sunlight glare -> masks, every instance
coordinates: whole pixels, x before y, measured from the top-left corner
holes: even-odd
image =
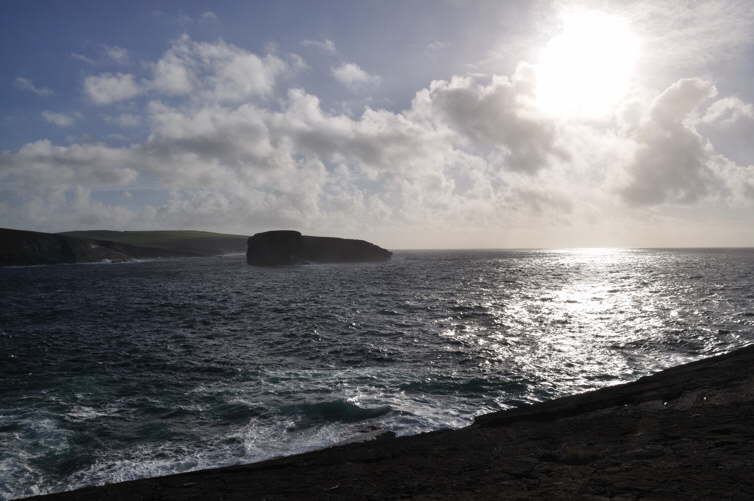
[[[627,92],[639,50],[639,40],[632,32],[624,19],[594,11],[580,11],[564,15],[562,32],[553,38],[542,51],[537,70],[537,103],[544,112],[561,117],[598,118],[610,113]]]

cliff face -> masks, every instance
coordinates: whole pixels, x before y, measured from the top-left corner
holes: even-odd
[[[175,256],[194,255],[185,252],[135,246],[109,241],[77,238],[56,234],[45,233],[8,229],[0,229],[0,266],[15,265],[27,265],[94,262],[109,260],[115,262],[125,261],[135,258],[150,258]]]
[[[265,266],[298,264],[309,262],[327,263],[344,262],[365,262],[384,261],[390,259],[392,253],[378,246],[363,240],[343,239],[342,238],[305,236],[296,231],[270,231],[256,234],[248,239],[247,254],[247,263],[251,265]]]
[[[245,253],[248,239],[246,236],[200,231],[173,230],[145,231],[126,231],[90,230],[86,231],[62,232],[60,235],[82,239],[114,242],[140,248],[163,249],[163,252],[179,252],[183,255],[208,256],[233,253]]]

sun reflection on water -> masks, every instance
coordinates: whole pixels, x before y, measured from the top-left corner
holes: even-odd
[[[447,318],[441,336],[451,341],[447,348],[453,350],[460,346],[478,355],[477,365],[485,372],[507,368],[545,386],[552,382],[552,394],[541,393],[541,399],[636,379],[637,368],[654,367],[660,368],[682,362],[717,349],[724,342],[710,335],[709,329],[695,325],[705,311],[684,306],[683,291],[687,277],[678,277],[657,263],[657,256],[626,249],[592,248],[548,251],[544,268],[523,276],[514,281],[502,280],[470,301],[459,300],[465,307],[464,314]],[[687,349],[653,359],[670,342]],[[509,260],[501,260],[500,271],[510,275],[512,267]]]

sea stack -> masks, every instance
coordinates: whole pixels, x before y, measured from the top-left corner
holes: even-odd
[[[264,266],[287,265],[309,263],[336,263],[375,262],[388,260],[393,256],[391,252],[367,241],[361,240],[326,237],[305,236],[297,231],[280,230],[258,233],[248,238],[247,248],[247,261],[248,265]]]

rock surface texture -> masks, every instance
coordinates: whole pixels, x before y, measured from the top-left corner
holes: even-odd
[[[754,345],[725,355],[673,368],[631,383],[512,410],[479,417],[474,425],[463,429],[347,445],[253,464],[201,471],[87,489],[45,497],[50,500],[291,500],[295,499],[360,500],[410,499],[425,500],[460,500],[500,499],[523,500],[600,500],[754,499],[754,451]]]
[[[363,240],[357,240],[327,237],[304,236],[296,231],[270,231],[256,234],[248,238],[247,253],[247,263],[251,265],[264,266],[300,264],[309,262],[324,263],[349,262],[363,262],[384,261],[390,259],[392,253],[378,246]]]

